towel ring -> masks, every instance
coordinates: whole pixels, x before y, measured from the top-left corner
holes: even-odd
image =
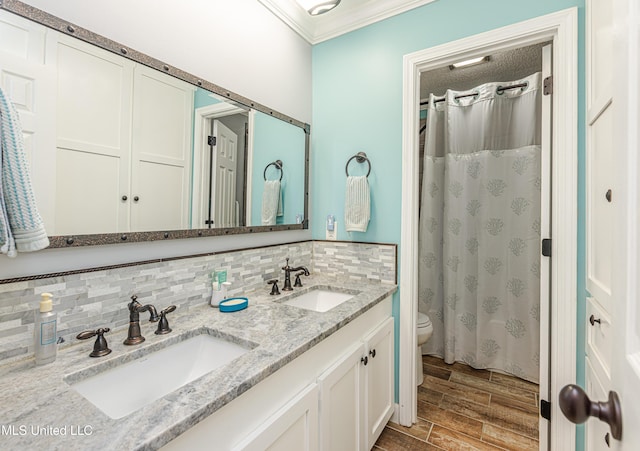
[[[363,163],[366,161],[368,165],[368,171],[366,175],[368,177],[371,171],[371,164],[365,152],[358,152],[358,153],[350,158],[349,159],[346,164],[345,169],[346,175],[349,176],[348,170],[348,166],[351,161],[355,158],[358,163]]]
[[[273,165],[274,166],[280,170],[280,176],[279,180],[281,181],[283,176],[283,162],[280,160],[273,161],[275,162],[270,163],[266,166],[264,170],[263,175],[265,181],[267,180],[266,176],[267,168]]]

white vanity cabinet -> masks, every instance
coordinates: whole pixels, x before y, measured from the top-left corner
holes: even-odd
[[[390,296],[289,363],[164,446],[163,451],[211,449],[222,450],[369,450],[373,445],[393,412],[394,398],[393,318],[391,318],[391,298]]]
[[[363,341],[352,348],[332,366],[319,377],[320,393],[320,449],[326,451],[349,450],[368,450],[372,448],[393,412],[394,404],[393,394],[394,380],[393,329],[393,318],[389,319],[365,337]]]

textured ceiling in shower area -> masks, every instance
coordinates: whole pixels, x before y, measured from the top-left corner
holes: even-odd
[[[542,47],[549,43],[542,43],[512,50],[491,54],[489,62],[472,66],[451,70],[448,66],[421,73],[420,98],[424,100],[428,99],[429,93],[433,93],[439,96],[443,95],[447,89],[460,90],[467,90],[484,83],[491,82],[507,82],[523,78],[542,69]]]

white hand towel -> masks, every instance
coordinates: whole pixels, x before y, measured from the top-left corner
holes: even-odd
[[[281,217],[284,216],[283,207],[283,194],[285,186],[285,184],[281,181],[280,183],[278,201],[277,217]]]
[[[28,165],[24,150],[23,135],[17,111],[4,92],[0,89],[0,211],[0,251],[11,257],[15,257],[18,251],[23,252],[36,251],[47,247],[49,243],[42,219],[38,211],[31,183]]]
[[[262,214],[261,221],[262,225],[276,225],[276,218],[278,211],[278,207],[280,203],[280,180],[266,180],[264,184],[262,204]]]
[[[348,176],[346,180],[345,205],[345,223],[346,231],[366,232],[370,218],[370,191],[367,176]]]

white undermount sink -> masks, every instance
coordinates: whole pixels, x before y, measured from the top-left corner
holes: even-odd
[[[72,388],[113,419],[121,418],[161,398],[167,394],[191,382],[207,373],[228,363],[250,350],[248,347],[203,333],[174,344],[117,367],[107,370],[96,375],[72,384]]]
[[[283,302],[285,304],[301,308],[318,312],[325,312],[354,297],[354,294],[319,288],[317,288],[292,298]]]

